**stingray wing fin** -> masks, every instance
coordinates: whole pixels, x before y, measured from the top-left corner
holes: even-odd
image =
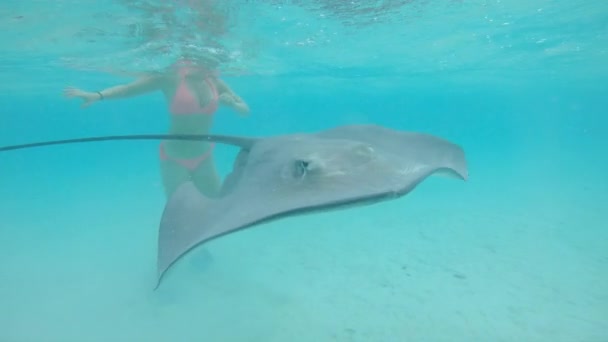
[[[165,271],[184,254],[195,246],[201,235],[200,224],[206,220],[213,212],[213,208],[214,200],[204,197],[192,182],[186,182],[176,189],[165,205],[160,224],[158,238],[157,265],[157,288]]]

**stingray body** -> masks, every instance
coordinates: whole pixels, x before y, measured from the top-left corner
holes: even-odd
[[[356,205],[368,205],[372,203],[398,198],[410,192],[427,177],[436,172],[444,171],[465,180],[469,177],[464,152],[459,146],[437,137],[419,133],[398,131],[374,125],[357,125],[340,127],[312,134],[295,134],[251,140],[247,142],[242,138],[237,145],[241,145],[241,152],[237,155],[232,171],[225,179],[220,198],[206,198],[190,183],[184,183],[177,189],[168,201],[161,220],[158,243],[158,279],[159,283],[166,271],[182,256],[193,248],[218,237],[279,218],[328,210],[334,210]]]
[[[374,203],[398,198],[407,194],[426,178],[438,172],[447,173],[464,180],[469,177],[464,151],[457,145],[438,137],[421,133],[401,131],[375,125],[348,125],[314,133],[285,135],[262,138],[210,135],[141,135],[85,138],[0,147],[1,151],[58,144],[110,140],[167,139],[215,141],[240,148],[232,170],[223,183],[220,195],[216,198],[207,198],[190,182],[183,183],[169,198],[164,209],[159,228],[157,266],[157,288],[170,267],[192,249],[213,239],[272,220],[292,216]]]

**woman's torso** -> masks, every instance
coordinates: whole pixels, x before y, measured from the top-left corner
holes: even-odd
[[[219,100],[215,81],[213,77],[207,76],[201,73],[193,73],[188,75],[170,74],[164,82],[163,92],[167,103],[170,120],[169,134],[209,134],[212,126],[215,112]],[[207,150],[209,144],[206,142],[195,142],[175,141],[164,142],[167,149],[171,151],[173,155],[184,157],[193,157]],[[189,99],[184,99],[183,96],[176,96],[181,91],[188,91],[188,95]],[[179,101],[187,101],[198,102],[198,106],[194,103],[180,104]],[[200,108],[207,112],[205,113],[199,113]],[[189,111],[187,107],[197,107]]]

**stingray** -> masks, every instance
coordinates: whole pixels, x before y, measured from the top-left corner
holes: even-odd
[[[200,140],[213,141],[238,147],[239,151],[235,158],[231,172],[226,176],[218,196],[205,197],[192,182],[186,182],[179,186],[168,199],[163,211],[159,228],[157,258],[157,289],[169,268],[194,248],[219,237],[274,220],[293,216],[366,205],[399,198],[409,193],[419,184],[432,174],[446,174],[465,181],[469,178],[464,150],[459,146],[442,138],[424,133],[401,131],[375,125],[347,125],[312,133],[286,134],[259,138],[223,135],[143,135],[111,136],[52,141],[3,147],[0,151],[65,143],[110,140],[160,139]]]

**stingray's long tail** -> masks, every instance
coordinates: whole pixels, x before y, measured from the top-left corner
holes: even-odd
[[[105,141],[128,140],[175,140],[198,141],[213,141],[247,148],[251,146],[254,140],[249,138],[241,137],[217,135],[199,135],[177,134],[142,134],[138,135],[124,135],[106,136],[79,138],[59,140],[46,141],[23,144],[6,146],[0,146],[0,152],[22,149],[39,147],[53,145],[80,143]]]

